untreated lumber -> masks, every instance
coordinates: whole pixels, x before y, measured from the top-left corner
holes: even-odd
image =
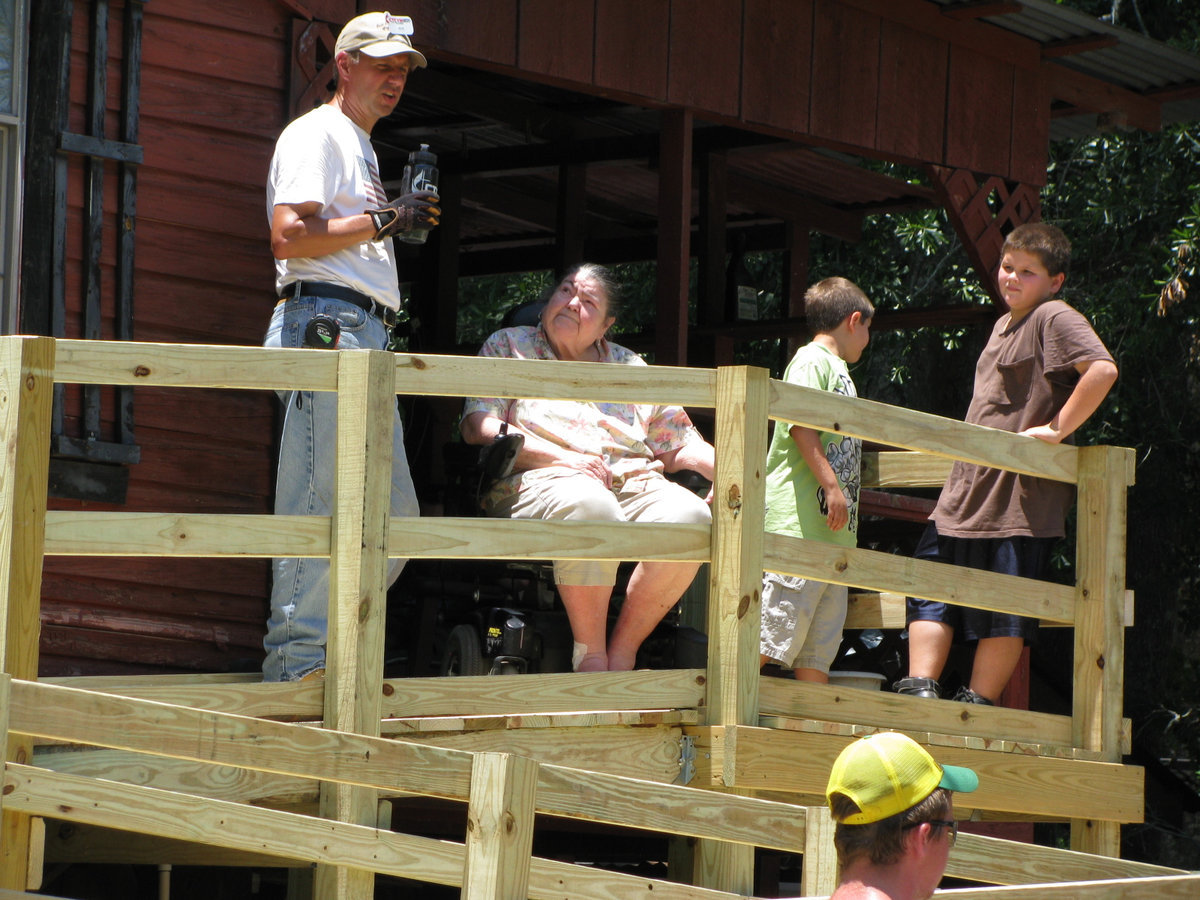
[[[1097,855],[1022,843],[1017,854],[1012,842],[983,835],[960,833],[950,856],[946,871],[948,875],[1000,885],[1031,884],[1042,882],[1082,881],[1140,877],[1157,877],[1185,874],[1184,870]]]
[[[1069,445],[1051,445],[1032,437],[952,420],[875,401],[849,397],[771,379],[770,418],[796,425],[852,436],[896,447],[1071,483],[1076,482],[1075,448]]]
[[[1058,884],[1045,884],[983,888],[971,888],[935,893],[935,897],[952,898],[956,900],[1193,900],[1200,892],[1200,874],[1128,879],[1078,881]]]
[[[530,715],[559,712],[693,710],[705,705],[705,671],[680,669],[610,673],[542,673],[534,675],[437,677],[385,679],[381,682],[383,720],[444,716]],[[286,716],[316,720],[321,714],[322,685],[313,682],[261,683],[261,676],[224,676],[196,676],[196,683],[191,683],[192,676],[106,676],[42,679],[39,683],[101,692],[183,706],[264,718]]]
[[[974,768],[980,777],[980,788],[969,798],[973,808],[1101,820],[1120,823],[1141,821],[1144,813],[1143,774],[1141,767],[1084,760],[1058,759],[964,747],[928,747],[939,762]],[[708,777],[714,785],[759,790],[810,792],[826,783],[834,758],[854,737],[745,727],[687,729],[696,743],[698,778]],[[731,752],[734,760],[735,780],[732,785],[719,780]]]
[[[457,750],[248,718],[23,681],[13,681],[10,726],[14,732],[46,738],[367,787],[383,792],[414,793],[462,801],[468,799],[472,754]],[[765,837],[781,849],[801,848],[803,824],[792,807],[760,800],[722,797],[705,791],[610,775],[602,779],[574,769],[544,765],[539,767],[538,812],[612,823],[750,844]],[[636,825],[638,810],[643,810],[648,824]],[[587,803],[580,799],[590,795],[597,802]],[[580,784],[593,785],[582,794]],[[619,745],[612,754],[622,759]],[[613,748],[615,733],[606,742]],[[642,729],[614,729],[632,733]]]
[[[899,559],[896,555],[857,547],[847,547],[767,532],[763,537],[764,556],[763,565],[767,570],[851,586],[872,591],[899,593],[969,607],[1007,612],[1068,623],[1074,618],[1075,590],[1071,587],[1038,580],[918,559]]]

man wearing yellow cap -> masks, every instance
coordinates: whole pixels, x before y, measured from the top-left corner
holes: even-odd
[[[836,825],[834,841],[841,870],[839,884],[830,900],[923,900],[932,894],[940,881],[957,835],[957,823],[953,818],[952,791],[969,792],[978,788],[978,776],[969,768],[939,765],[922,746],[901,733],[884,732],[869,736],[849,744],[835,760],[825,793]]]
[[[267,208],[278,298],[263,345],[286,348],[385,349],[401,300],[392,235],[437,224],[440,213],[434,193],[416,192],[388,201],[369,134],[376,123],[396,108],[412,70],[426,66],[425,56],[413,47],[410,18],[376,11],[351,19],[339,34],[334,53],[337,81],[333,98],[291,122],[278,138],[267,183]],[[324,674],[329,596],[329,560],[288,558],[274,560],[270,616],[265,637],[264,681],[292,681]],[[275,513],[299,515],[328,515],[334,490],[337,396],[328,392],[280,391],[284,412],[277,470]],[[417,500],[405,453],[399,412],[393,416],[393,456],[390,515],[418,515]],[[394,560],[388,578],[397,578],[404,560]]]

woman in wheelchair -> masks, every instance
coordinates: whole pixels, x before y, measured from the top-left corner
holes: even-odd
[[[467,443],[487,445],[505,430],[525,436],[511,473],[495,482],[483,500],[488,515],[562,520],[706,523],[711,519],[707,501],[663,476],[687,468],[712,481],[715,453],[681,407],[552,400],[476,398],[467,400],[460,428]],[[635,568],[610,639],[606,642],[607,611],[619,564],[600,560],[563,560],[555,562],[555,580],[575,638],[571,664],[576,671],[632,670],[639,646],[688,588],[699,566],[692,562],[641,562]],[[646,365],[637,354],[604,338],[619,313],[617,288],[608,270],[587,263],[569,272],[551,293],[537,324],[505,328],[491,335],[480,350],[480,356]]]

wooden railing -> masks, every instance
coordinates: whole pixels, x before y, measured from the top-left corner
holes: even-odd
[[[1132,480],[1131,451],[1102,447],[1076,449],[772,381],[763,370],[633,367],[413,355],[1,338],[0,409],[6,451],[1,475],[0,590],[3,661],[0,725],[7,737],[0,887],[24,888],[39,816],[66,819],[269,857],[316,862],[318,895],[367,897],[376,871],[464,887],[465,897],[710,896],[751,893],[754,845],[805,853],[805,894],[831,891],[830,825],[819,796],[833,756],[863,728],[899,728],[924,740],[939,759],[971,765],[982,777],[968,814],[1071,819],[1074,848],[1116,857],[1120,824],[1142,818],[1141,770],[1119,764],[1127,734],[1121,716],[1125,493]],[[717,465],[712,527],[388,517],[390,421],[396,394],[515,396],[672,403],[714,410]],[[387,558],[582,558],[710,561],[707,670],[384,681],[382,642]],[[54,383],[338,391],[339,470],[333,512],[329,517],[46,511],[50,399]],[[100,678],[37,683],[38,602],[43,555],[306,557],[331,559],[330,624],[325,683],[255,684],[238,677]],[[880,485],[937,484],[955,457],[1079,485],[1078,584],[1066,587],[763,534],[763,464],[770,418],[863,437],[904,451],[878,454],[868,468]],[[1075,696],[1071,717],[986,708],[758,678],[759,592],[763,568],[847,584],[866,591],[852,609],[853,625],[894,624],[904,594],[1040,617],[1075,628]],[[394,718],[550,713],[600,724],[600,710],[677,710],[667,732],[694,745],[692,785],[721,792],[597,774],[554,763],[555,748],[527,741],[529,757],[449,749],[438,737],[386,738]],[[534,811],[697,837],[690,888],[528,858]],[[1022,850],[1018,866],[993,839],[964,835],[947,871],[996,884],[1102,876],[1150,876],[1158,896],[1186,896],[1157,877],[1171,870],[1041,848]],[[461,848],[377,829],[381,798],[417,793],[468,802],[470,825]],[[99,782],[89,764],[35,766],[35,741],[87,745],[137,754],[141,784],[117,761]],[[262,783],[319,786],[321,819],[245,805]],[[236,766],[248,776],[222,801],[207,776],[179,766]],[[637,769],[631,759],[610,760],[578,736],[570,744],[589,770]],[[316,719],[322,728],[264,721],[269,716]]]

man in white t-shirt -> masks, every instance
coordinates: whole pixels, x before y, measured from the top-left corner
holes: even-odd
[[[434,193],[416,193],[388,202],[369,135],[374,125],[396,107],[412,69],[426,66],[425,57],[411,46],[411,19],[378,11],[353,18],[340,33],[335,48],[337,86],[332,100],[289,123],[277,141],[266,190],[278,297],[264,346],[386,349],[401,299],[391,236],[413,229],[436,225],[440,214]],[[270,618],[265,639],[264,680],[287,681],[323,675],[329,599],[329,560],[286,558],[274,560]],[[329,513],[334,484],[337,396],[326,392],[292,391],[278,393],[285,408],[277,476],[275,513],[319,515]],[[394,422],[391,516],[416,515],[418,510],[397,409]],[[388,583],[397,577],[405,560],[394,560]]]

